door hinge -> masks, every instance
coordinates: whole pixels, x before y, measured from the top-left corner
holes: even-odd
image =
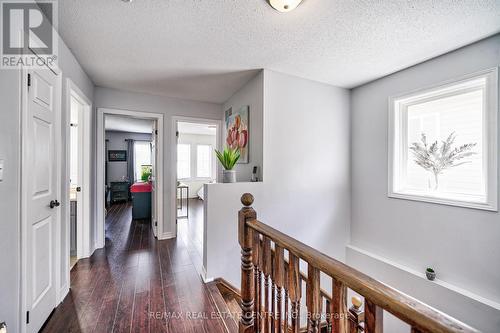
[[[158,135],[158,130],[155,130],[155,134]]]
[[[156,222],[155,220],[154,225],[157,226],[157,221]]]
[[[26,323],[29,324],[29,320],[31,318],[29,317],[30,313],[28,310],[26,313]]]
[[[31,87],[31,75],[32,74],[28,73],[27,82],[27,86],[30,87]]]
[[[176,136],[178,139],[179,135],[179,131],[176,131]]]

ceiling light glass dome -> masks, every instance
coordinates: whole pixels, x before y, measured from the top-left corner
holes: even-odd
[[[288,12],[293,10],[303,1],[301,0],[268,0],[269,4],[275,9],[281,12]]]

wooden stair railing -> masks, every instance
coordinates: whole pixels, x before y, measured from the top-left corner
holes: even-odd
[[[241,303],[242,313],[239,324],[239,333],[297,333],[301,331],[302,294],[305,294],[306,324],[307,332],[316,333],[322,332],[345,333],[379,333],[383,331],[383,309],[411,326],[411,333],[437,332],[441,333],[462,332],[479,332],[473,328],[348,266],[257,220],[257,214],[251,206],[254,200],[252,194],[246,193],[240,199],[244,206],[239,212],[238,238],[241,249]],[[321,289],[320,275],[326,275],[331,279],[332,295]],[[364,309],[361,311],[362,301],[357,297],[352,297],[352,307],[347,307],[347,292],[349,288],[364,298]],[[307,275],[300,271],[300,262],[307,264]]]

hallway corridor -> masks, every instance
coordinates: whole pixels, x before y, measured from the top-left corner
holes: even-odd
[[[132,221],[130,203],[111,206],[106,221],[106,245],[104,249],[96,250],[92,257],[78,261],[71,272],[71,290],[62,303],[55,310],[42,332],[95,332],[99,333],[116,332],[225,332],[223,322],[217,318],[216,311],[206,287],[201,280],[192,263],[184,242],[174,239],[162,241],[155,240],[148,222]]]

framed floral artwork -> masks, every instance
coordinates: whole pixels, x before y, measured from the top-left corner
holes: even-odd
[[[232,107],[225,111],[226,135],[225,134],[226,145],[233,149],[239,148],[240,152],[240,158],[238,162],[240,164],[244,164],[249,163],[249,106],[243,106],[234,112]]]

